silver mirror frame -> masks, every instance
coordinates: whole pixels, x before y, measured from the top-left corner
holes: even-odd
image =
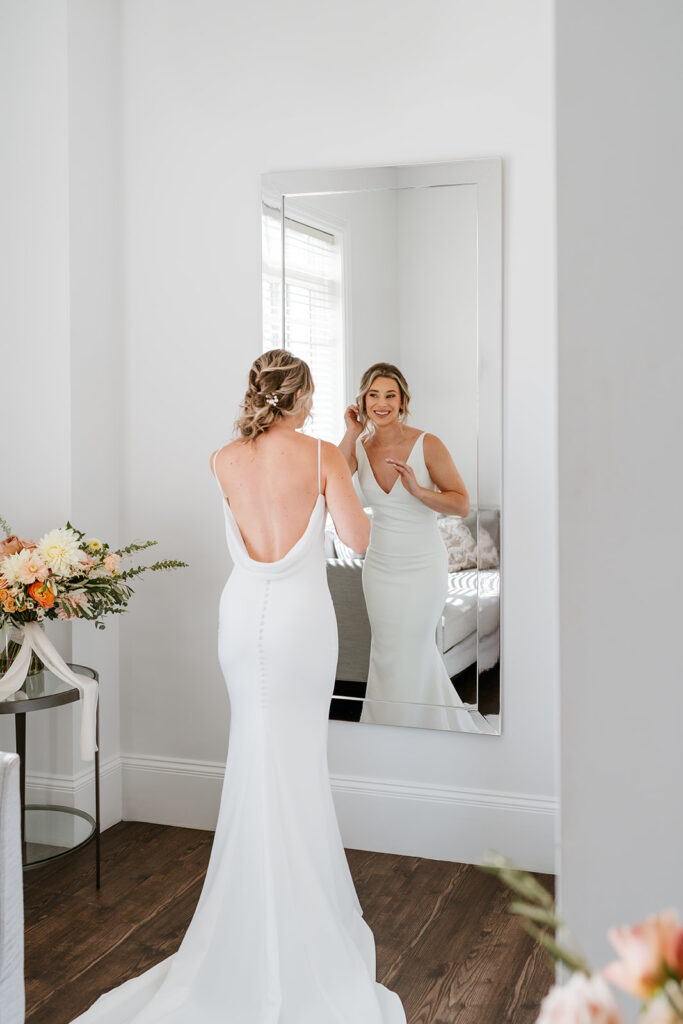
[[[480,526],[480,479],[482,466],[486,466],[486,479],[498,481],[497,501],[499,534],[498,547],[500,558],[499,596],[498,715],[484,716],[479,712],[480,628],[481,597],[477,572],[477,703],[465,705],[471,716],[472,728],[464,731],[500,736],[502,729],[502,681],[500,672],[503,646],[502,612],[503,608],[502,572],[504,527],[502,514],[503,500],[502,430],[503,418],[503,292],[502,265],[502,160],[499,156],[473,160],[377,167],[292,170],[262,174],[261,179],[261,200],[280,212],[282,222],[286,200],[313,194],[319,195],[348,192],[462,185],[475,186],[477,195],[477,471],[476,489],[477,533]],[[284,285],[284,237],[281,238],[281,272]],[[281,318],[281,344],[285,334],[284,307]],[[341,699],[358,700],[355,696]]]

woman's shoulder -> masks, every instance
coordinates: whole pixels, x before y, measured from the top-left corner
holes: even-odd
[[[338,472],[347,466],[346,460],[337,445],[321,439],[321,462],[327,471]]]
[[[233,456],[236,454],[238,448],[243,448],[245,443],[239,438],[220,446],[211,453],[209,461],[212,469],[219,456],[223,459],[226,455]]]
[[[425,431],[422,435],[423,444],[426,451],[435,452],[439,451],[445,447],[444,444],[438,436],[432,433],[429,433]]]
[[[425,432],[423,439],[423,446],[422,450],[425,463],[429,471],[438,471],[452,464],[452,457],[447,446],[437,435]]]

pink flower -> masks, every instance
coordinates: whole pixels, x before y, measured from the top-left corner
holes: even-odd
[[[19,573],[19,580],[25,584],[31,584],[36,581],[45,581],[49,573],[47,565],[33,552],[26,560]]]
[[[663,939],[663,953],[665,962],[681,981],[683,978],[683,925],[679,922],[677,912],[670,909],[660,914],[660,919],[665,918],[662,925]]]
[[[75,592],[69,595],[63,595],[60,599],[60,605],[57,610],[57,617],[62,620],[69,620],[79,617],[77,610],[88,607],[88,599],[86,594],[81,592]]]
[[[110,553],[105,558],[103,564],[105,569],[111,574],[119,571],[120,565],[120,556],[114,553]]]
[[[553,987],[541,1003],[541,1011],[536,1024],[624,1024],[614,997],[603,979],[598,975],[587,976],[581,972],[575,972],[566,985]]]
[[[680,969],[683,950],[683,938],[676,911],[669,909],[647,918],[639,924],[609,929],[607,935],[621,959],[604,966],[601,973],[607,980],[635,996],[644,999],[650,998],[667,979],[666,965],[668,961],[674,970]]]
[[[35,541],[22,539],[18,538],[17,535],[11,535],[0,541],[0,557],[16,553],[24,549],[32,549],[37,546]]]

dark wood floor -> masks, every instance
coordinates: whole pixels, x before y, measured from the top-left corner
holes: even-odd
[[[31,1024],[66,1024],[90,1005],[99,994],[157,963],[177,949],[199,898],[214,833],[126,821],[107,830],[102,837],[102,889],[94,888],[94,847],[25,874],[25,946],[27,1021]],[[535,1021],[541,999],[554,981],[548,960],[506,908],[512,896],[495,878],[470,865],[349,850],[347,855],[365,918],[376,936],[378,980],[401,995],[409,1024],[528,1024]],[[552,893],[554,876],[537,875]]]

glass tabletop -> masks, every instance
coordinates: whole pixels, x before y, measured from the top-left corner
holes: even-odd
[[[75,808],[58,805],[26,805],[25,812],[24,866],[35,865],[65,854],[86,843],[95,833],[95,820],[85,812]]]
[[[45,701],[47,705],[52,704],[67,703],[71,700],[79,700],[79,691],[70,683],[60,678],[49,669],[45,668],[38,673],[27,675],[21,687],[7,697],[0,699],[0,711],[9,710],[8,706],[18,702],[30,700],[38,700]],[[69,667],[77,674],[81,674],[91,678],[97,678],[95,671],[89,667],[69,663]]]

